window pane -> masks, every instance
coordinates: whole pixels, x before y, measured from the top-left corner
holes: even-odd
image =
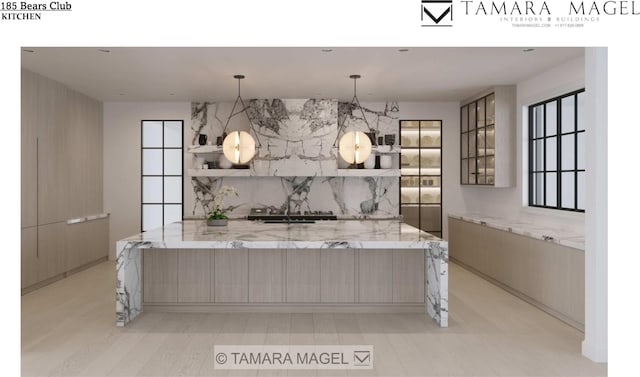
[[[534,204],[539,205],[544,205],[544,193],[543,186],[544,182],[543,177],[543,173],[538,173],[534,174]]]
[[[462,160],[461,169],[461,183],[466,184],[469,182],[468,177],[468,160],[464,159],[466,160]]]
[[[486,164],[485,161],[485,157],[479,157],[481,158],[477,158],[477,183],[480,184],[484,184],[486,183],[485,172],[485,168]]]
[[[142,230],[144,231],[162,226],[163,225],[162,212],[162,205],[142,205]]]
[[[561,207],[566,208],[574,209],[575,205],[575,173],[571,172],[566,172],[561,174],[562,180],[561,184],[562,186],[561,201],[562,199]]]
[[[476,111],[475,102],[472,103],[468,105],[469,111],[469,129],[475,129],[476,121],[476,114],[475,109]]]
[[[554,101],[546,104],[546,112],[545,116],[546,122],[546,136],[551,136],[557,134],[557,130],[556,126],[557,118],[556,102]]]
[[[546,145],[545,149],[546,159],[546,171],[552,171],[556,170],[557,156],[556,152],[557,144],[557,137],[550,137],[552,138],[547,138],[545,143]]]
[[[545,188],[546,186],[545,194],[546,206],[550,206],[552,207],[557,206],[557,180],[556,173],[546,173],[546,177]]]
[[[170,122],[164,122],[164,147],[182,147],[182,122],[174,121],[175,122],[168,121]]]
[[[584,122],[584,92],[580,92],[577,96],[578,116],[577,126],[578,130],[583,130],[585,129]]]
[[[464,158],[468,157],[468,135],[469,134],[465,133],[461,135],[461,157]]]
[[[471,184],[475,184],[476,182],[476,174],[475,159],[470,159],[469,162],[469,183]]]
[[[143,149],[142,156],[143,164],[142,175],[162,175],[162,149]]]
[[[578,207],[577,209],[583,210],[587,209],[585,207],[585,173],[583,172],[578,172],[578,188],[577,192],[578,198]]]
[[[464,132],[468,130],[468,106],[465,106],[461,108],[461,118],[462,132]]]
[[[181,177],[164,177],[164,203],[182,203],[182,181]]]
[[[476,133],[475,131],[471,131],[469,134],[469,156],[471,157],[475,157],[476,155]]]
[[[162,177],[143,177],[142,183],[143,187],[142,203],[162,203]]]
[[[538,140],[534,141],[534,161],[533,170],[536,171],[543,171],[544,169],[543,161],[544,153],[543,149],[544,147],[544,140]]]
[[[175,222],[182,221],[182,205],[165,205],[164,208],[164,225],[169,224]]]
[[[495,143],[495,126],[490,126],[486,128],[486,147],[491,150],[487,150],[487,154],[496,154],[494,153]]]
[[[579,134],[578,132],[578,169],[580,170],[584,170],[585,168],[586,161],[585,160],[585,134],[584,132],[580,132]]]
[[[562,105],[561,112],[561,117],[562,121],[561,126],[561,133],[573,132],[575,129],[575,96],[571,95],[573,96],[566,97],[561,100]]]
[[[485,98],[478,100],[476,104],[477,116],[477,127],[484,127],[485,125]]]
[[[164,175],[182,175],[182,149],[164,149]]]
[[[534,112],[534,137],[536,138],[543,137],[544,135],[544,105],[540,105],[535,107]]]
[[[561,157],[562,166],[562,170],[575,170],[575,134],[570,134],[562,136],[561,143],[562,156]]]
[[[496,95],[492,94],[487,97],[486,108],[486,119],[487,125],[491,125],[495,123],[495,96]]]
[[[163,127],[161,121],[144,121],[142,125],[142,147],[162,147],[163,137],[162,138]]]

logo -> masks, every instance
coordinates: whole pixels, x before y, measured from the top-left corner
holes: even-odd
[[[421,0],[421,19],[423,27],[451,27],[453,20],[453,0]]]

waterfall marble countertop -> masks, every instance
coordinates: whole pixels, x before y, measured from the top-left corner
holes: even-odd
[[[446,241],[397,220],[352,220],[320,221],[310,224],[269,224],[258,221],[238,220],[230,220],[227,226],[207,226],[204,220],[188,220],[174,223],[126,238],[118,242],[119,251],[128,243],[144,243],[147,248],[296,248],[323,249],[329,248],[374,249],[427,249],[434,242],[446,248]]]
[[[512,233],[559,244],[565,246],[582,250],[585,250],[585,240],[584,235],[575,230],[558,228],[547,225],[537,224],[533,222],[524,220],[511,220],[502,218],[473,214],[459,214],[449,213],[448,217],[477,224]]]
[[[254,248],[267,249],[385,249],[418,249],[424,251],[425,312],[442,327],[448,327],[448,243],[443,240],[397,220],[352,220],[320,221],[310,224],[268,224],[256,221],[240,220],[230,220],[227,226],[219,227],[207,226],[204,220],[188,220],[174,223],[117,241],[116,275],[116,324],[123,327],[143,311],[142,249],[151,249],[192,249],[250,249]]]

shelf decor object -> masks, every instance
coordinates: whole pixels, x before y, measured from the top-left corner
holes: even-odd
[[[359,164],[364,162],[369,156],[371,154],[372,144],[371,140],[376,138],[369,136],[363,132],[359,131],[351,131],[344,134],[340,140],[338,148],[340,156],[347,162],[351,164]],[[354,95],[351,101],[351,107],[357,107],[360,111],[367,128],[368,133],[371,129],[356,94],[356,81],[362,76],[354,74],[349,76],[354,82]],[[341,127],[338,131],[334,146],[335,146],[340,136]]]
[[[225,137],[223,143],[223,153],[226,158],[234,164],[244,164],[250,161],[255,156],[256,150],[256,144],[252,136],[248,132],[236,130],[232,132]],[[258,146],[261,146],[260,142],[252,122],[247,112],[246,113],[247,108],[240,94],[240,80],[244,79],[245,75],[234,75],[234,78],[238,80],[238,94],[224,128],[223,135],[226,133],[231,118],[241,113],[245,113],[249,122],[249,124],[255,135],[258,142]],[[237,112],[234,112],[239,101],[243,108]]]

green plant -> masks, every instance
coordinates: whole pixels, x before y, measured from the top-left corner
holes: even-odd
[[[223,209],[223,201],[226,196],[233,194],[238,195],[234,187],[228,186],[221,186],[215,194],[213,199],[214,209],[208,212],[208,220],[221,219],[228,219],[225,209]]]

